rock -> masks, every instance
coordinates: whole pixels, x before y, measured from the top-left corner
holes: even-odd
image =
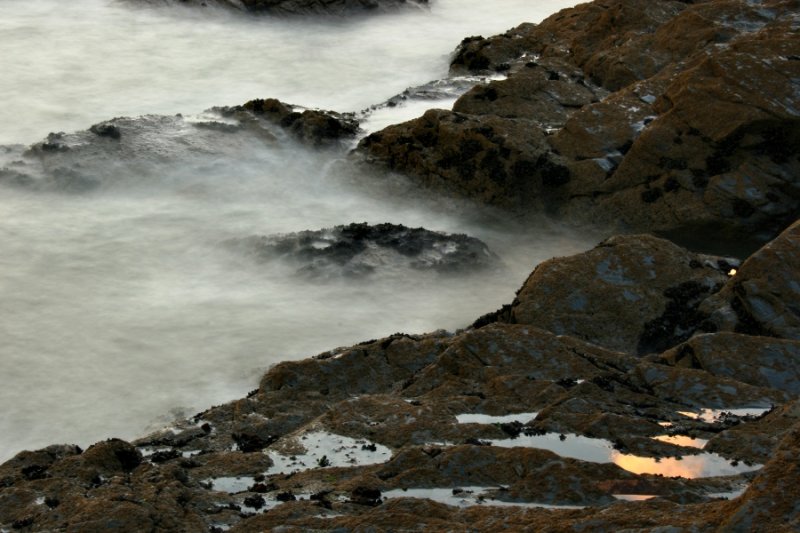
[[[782,390],[796,396],[800,394],[800,342],[796,341],[731,333],[710,334],[698,335],[662,354],[663,360],[672,365],[704,370],[716,376],[725,376],[739,380],[752,385]]]
[[[610,349],[642,354],[661,351],[688,338],[703,325],[705,317],[698,309],[702,301],[719,290],[727,280],[727,272],[737,264],[735,260],[691,253],[663,239],[642,235],[610,238],[590,251],[572,257],[551,259],[539,265],[524,284],[511,308],[510,321],[514,323],[531,324],[561,335],[570,335]]]
[[[754,335],[761,335],[796,340],[800,340],[800,283],[797,276],[800,271],[800,221],[797,221],[777,237],[746,260],[718,294],[704,301],[699,311],[710,315],[710,320],[719,331],[732,331]]]
[[[755,479],[742,497],[729,505],[731,512],[721,525],[720,531],[751,531],[756,530],[769,531],[790,531],[800,529],[800,505],[793,495],[800,478],[800,471],[796,459],[800,450],[800,425],[795,425],[786,435],[772,455],[771,459]]]
[[[791,531],[800,527],[795,492],[800,434],[797,244],[800,221],[744,261],[694,253],[653,235],[616,236],[583,254],[547,261],[535,269],[512,303],[455,333],[397,334],[274,366],[247,397],[214,407],[132,444],[114,438],[90,447],[56,446],[19,454],[0,467],[0,531],[235,531],[394,530]],[[366,138],[359,153],[436,186],[511,209],[539,208],[580,220],[619,218],[627,228],[645,228],[680,234],[712,228],[702,240],[763,239],[796,218],[797,135],[796,90],[798,2],[597,0],[560,13],[538,26],[523,25],[500,37],[464,41],[454,67],[507,72],[509,78],[468,90],[451,111],[430,111],[423,117]],[[274,100],[256,100],[236,108],[221,108],[196,121],[171,116],[112,120],[74,134],[52,134],[0,174],[0,178],[34,186],[40,178],[78,189],[93,184],[93,166],[152,162],[147,135],[177,134],[160,155],[166,162],[223,146],[247,152],[248,144],[292,139],[333,148],[355,132],[351,117],[297,109]],[[320,231],[245,240],[238,243],[270,258],[277,254],[318,275],[366,272],[368,250],[404,268],[451,269],[492,267],[495,259],[478,240],[397,226],[356,224]],[[654,464],[701,454],[688,443],[654,440],[665,435],[708,440],[703,451],[751,468],[767,463],[760,472],[692,479],[685,468],[659,475],[638,474],[620,457]],[[564,448],[591,439],[612,455],[582,461],[521,444],[551,431]],[[771,405],[765,415],[700,420],[692,411]],[[277,473],[278,455],[292,454],[305,470]],[[443,490],[453,507],[420,496],[410,489]],[[617,494],[658,496],[645,502],[615,502]],[[743,496],[726,501],[717,495],[746,487]],[[541,505],[585,505],[582,509],[537,509]],[[483,415],[467,423],[462,415]]]
[[[151,4],[176,4],[197,7],[207,7],[212,6],[243,11],[249,13],[269,15],[342,15],[361,12],[382,11],[394,10],[406,6],[426,6],[429,0],[275,0],[142,0]]]
[[[359,144],[356,154],[369,163],[384,165],[390,169],[412,176],[424,186],[453,193],[475,199],[483,203],[517,210],[528,206],[532,197],[540,196],[547,199],[548,190],[554,192],[570,180],[569,170],[550,151],[543,132],[538,129],[536,120],[529,118],[513,119],[483,115],[477,116],[441,110],[429,110],[419,119],[393,126],[367,136]]]
[[[491,39],[471,38],[463,41],[453,61],[453,73],[503,70],[509,78],[474,88],[455,103],[453,112],[430,111],[421,118],[374,133],[361,141],[355,155],[371,164],[399,171],[423,185],[524,214],[546,212],[576,224],[602,225],[626,232],[657,231],[688,244],[697,244],[699,235],[714,234],[717,247],[748,254],[794,220],[800,208],[800,135],[796,85],[800,64],[795,59],[800,41],[790,21],[794,3],[774,1],[762,9],[743,0],[695,2],[611,0],[578,5],[554,15],[538,25],[525,24]]]
[[[319,110],[300,108],[283,103],[275,99],[258,99],[249,101],[241,106],[234,107],[216,108],[225,118],[233,118],[243,123],[251,121],[253,116],[286,130],[298,141],[317,147],[324,146],[330,146],[339,141],[354,137],[359,130],[358,121],[351,115]]]
[[[358,131],[358,121],[351,116],[327,111],[297,108],[270,99],[250,101],[241,106],[213,108],[193,117],[149,115],[137,117],[119,117],[91,126],[88,130],[69,133],[52,133],[43,141],[32,145],[21,154],[21,158],[0,169],[0,183],[27,188],[82,193],[118,182],[138,183],[155,174],[161,176],[168,165],[178,165],[200,174],[207,171],[222,154],[233,161],[247,160],[267,146],[279,143],[301,143],[316,148],[345,149]]]
[[[763,416],[745,423],[737,424],[722,432],[713,436],[706,445],[704,449],[713,452],[719,453],[729,457],[746,457],[755,462],[764,463],[769,461],[773,452],[780,442],[793,427],[800,423],[800,403],[796,400],[781,406],[777,406]]]
[[[432,271],[443,274],[476,272],[499,266],[499,260],[481,240],[464,235],[439,233],[421,228],[413,228],[387,223],[372,225],[365,223],[353,223],[322,230],[270,236],[251,237],[230,242],[233,246],[255,256],[260,260],[282,260],[294,266],[298,275],[312,279],[325,279],[342,277],[361,278],[377,272],[390,272],[398,269],[407,270]]]
[[[538,126],[546,130],[562,128],[573,111],[591,103],[597,102],[608,94],[604,90],[587,83],[583,72],[567,62],[557,59],[547,59],[536,61],[530,61],[506,79],[475,87],[460,98],[453,107],[453,111],[473,115],[494,115],[506,118],[529,118],[535,120]]]

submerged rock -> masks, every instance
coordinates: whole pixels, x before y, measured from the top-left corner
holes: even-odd
[[[109,183],[129,181],[134,183],[153,176],[163,176],[165,167],[185,173],[189,168],[200,174],[219,165],[220,154],[234,161],[246,160],[263,150],[264,146],[299,143],[314,148],[345,148],[359,130],[359,123],[353,116],[328,111],[307,109],[289,105],[273,99],[250,101],[240,106],[213,108],[195,116],[148,115],[137,117],[119,117],[93,125],[86,131],[50,133],[45,140],[32,145],[25,150],[15,146],[3,148],[1,155],[12,162],[0,168],[0,183],[18,187],[80,193],[100,188]]]
[[[256,99],[247,102],[241,106],[220,108],[218,109],[224,117],[234,118],[243,123],[249,123],[252,116],[279,127],[290,133],[292,137],[301,142],[316,147],[333,145],[338,141],[354,137],[359,131],[359,123],[352,115],[320,110],[307,109],[283,103],[275,99]]]
[[[270,236],[256,236],[234,241],[230,244],[256,255],[261,260],[281,260],[296,266],[298,275],[310,278],[363,277],[380,271],[389,272],[400,269],[409,269],[442,273],[462,273],[475,272],[499,265],[499,259],[478,239],[461,234],[449,234],[388,223],[373,225],[365,223],[353,223],[322,230]]]
[[[222,7],[250,13],[270,15],[341,15],[361,12],[380,11],[392,10],[407,6],[424,6],[428,5],[428,0],[266,0],[136,0],[152,4],[171,4],[186,5],[196,7]]]

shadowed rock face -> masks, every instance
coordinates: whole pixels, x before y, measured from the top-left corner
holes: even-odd
[[[286,235],[266,236],[256,236],[235,241],[231,244],[264,260],[281,260],[297,266],[297,275],[318,279],[342,277],[360,278],[382,271],[393,271],[399,269],[427,270],[442,273],[460,273],[475,272],[499,265],[499,260],[481,240],[464,235],[444,234],[420,228],[412,228],[388,223],[372,225],[361,222],[317,231],[305,231]]]
[[[424,117],[371,134],[361,142],[357,153],[365,160],[405,173],[422,184],[513,210],[550,212],[571,221],[607,225],[626,231],[658,231],[689,242],[698,234],[714,234],[718,242],[766,241],[794,220],[800,208],[800,117],[798,91],[800,39],[796,22],[797,1],[746,2],[742,0],[694,2],[627,0],[604,0],[569,8],[536,25],[526,23],[499,36],[465,38],[452,63],[452,73],[502,71],[509,78],[476,88],[461,97],[451,111],[428,112]]]
[[[206,7],[210,6],[234,9],[250,13],[270,15],[343,15],[362,12],[394,10],[406,6],[424,6],[428,5],[428,0],[135,0],[152,4],[174,4],[198,7]]]

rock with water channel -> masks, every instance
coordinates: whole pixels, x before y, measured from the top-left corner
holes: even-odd
[[[772,1],[757,5],[743,0],[697,2],[622,0],[582,4],[552,16],[538,25],[524,24],[494,38],[466,38],[453,59],[453,73],[500,71],[509,77],[477,88],[461,97],[450,112],[437,111],[370,135],[361,142],[357,153],[366,161],[404,173],[423,185],[516,211],[548,212],[573,222],[606,225],[627,231],[660,231],[690,243],[700,234],[714,234],[716,241],[751,249],[772,237],[795,218],[800,208],[800,174],[797,83],[800,46],[792,2]]]
[[[386,223],[372,225],[365,223],[353,223],[320,230],[268,236],[255,236],[233,241],[229,244],[264,261],[278,260],[291,265],[298,275],[312,279],[349,278],[360,278],[381,272],[389,273],[397,271],[430,271],[442,274],[473,273],[499,266],[499,259],[481,240],[461,234],[450,234]]]

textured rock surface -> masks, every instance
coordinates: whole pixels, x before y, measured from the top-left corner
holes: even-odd
[[[663,354],[664,360],[673,365],[704,370],[718,376],[726,376],[759,386],[784,390],[794,395],[800,394],[800,342],[796,341],[731,333],[718,333],[697,336]]]
[[[262,260],[282,260],[296,267],[298,275],[310,278],[363,277],[382,271],[389,272],[408,269],[446,273],[464,273],[475,272],[499,266],[499,260],[484,243],[473,237],[440,233],[420,228],[410,228],[400,225],[386,223],[373,226],[362,222],[315,231],[304,231],[298,233],[241,239],[231,243],[235,247],[255,255]]]
[[[643,353],[660,351],[689,337],[700,327],[704,317],[698,311],[699,305],[706,297],[719,291],[727,280],[729,270],[736,265],[736,260],[690,253],[668,241],[649,236],[628,236],[609,239],[590,251],[570,258],[554,258],[539,265],[523,286],[511,308],[510,322],[530,324],[561,334],[573,336],[616,350]]]
[[[549,212],[573,221],[613,226],[626,231],[661,231],[690,242],[701,232],[752,249],[746,241],[763,242],[794,220],[800,209],[800,128],[797,2],[726,0],[690,3],[673,1],[603,0],[559,12],[538,25],[524,24],[494,38],[465,38],[452,63],[454,72],[506,71],[508,79],[477,87],[460,98],[452,112],[432,111],[418,119],[372,134],[361,142],[358,152],[363,159],[402,172],[428,186],[510,209]]]
[[[795,222],[778,237],[748,258],[720,292],[702,305],[701,311],[710,314],[711,320],[720,330],[800,340],[800,282],[797,277],[800,270],[800,222]]]

